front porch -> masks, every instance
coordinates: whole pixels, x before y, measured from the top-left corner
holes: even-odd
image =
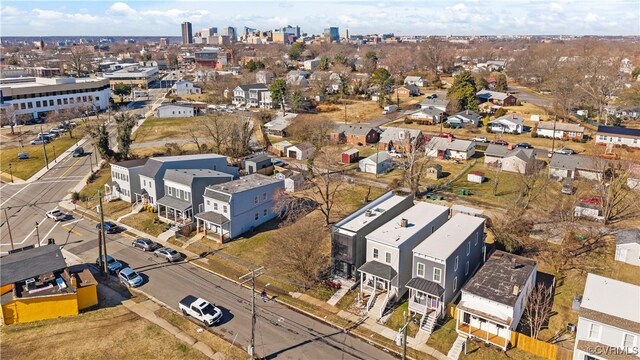
[[[112,201],[120,199],[121,193],[120,187],[118,183],[116,181],[112,181],[105,184],[104,187],[105,201],[109,202]]]
[[[391,289],[391,281],[397,277],[397,273],[391,266],[375,261],[369,261],[359,268],[360,276],[360,289],[363,296],[367,294],[373,294],[379,292],[385,292]]]
[[[490,344],[495,345],[505,350],[506,350],[509,343],[507,339],[472,326],[468,325],[469,324],[460,323],[457,328],[457,332],[468,336],[474,338],[484,341]]]
[[[224,215],[210,211],[202,212],[195,215],[196,223],[196,228],[198,233],[203,232],[207,236],[218,242],[223,243],[226,241],[231,239],[231,222]]]
[[[443,297],[445,292],[444,289],[440,285],[425,279],[416,277],[411,279],[406,286],[409,290],[409,296],[408,307],[411,312],[424,315],[430,311],[435,311],[435,315],[439,318],[445,316],[445,305]]]
[[[158,200],[158,218],[162,221],[174,224],[180,224],[185,225],[193,221],[193,210],[191,205],[189,202],[166,196]]]

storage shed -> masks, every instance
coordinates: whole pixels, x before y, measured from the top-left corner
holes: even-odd
[[[467,177],[467,181],[480,184],[484,182],[485,178],[484,173],[480,171],[472,171],[470,172],[469,172]]]
[[[341,161],[345,164],[354,163],[358,161],[359,157],[359,151],[356,149],[349,149],[351,150],[344,151],[341,155]]]

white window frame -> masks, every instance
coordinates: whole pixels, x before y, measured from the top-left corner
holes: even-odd
[[[591,323],[590,325],[589,323],[588,333],[587,335],[589,339],[599,341],[601,336],[602,329],[602,325],[595,323]],[[595,329],[596,331],[597,329],[597,334],[593,334]]]
[[[476,236],[474,246],[477,246],[478,245],[479,237],[479,232],[476,232]]]
[[[469,256],[470,254],[470,250],[471,242],[469,242],[471,241],[467,242],[467,248],[466,255]]]
[[[458,269],[458,265],[459,261],[458,256],[456,256],[454,262],[454,271],[457,271]]]
[[[226,213],[227,213],[227,205],[223,205],[223,212]]]
[[[432,280],[437,283],[440,284],[442,280],[442,269],[438,268],[434,268],[433,271],[433,273]],[[437,273],[437,277],[436,275]]]
[[[378,259],[379,257],[379,250],[377,248],[373,248],[373,250],[372,255],[374,259]]]
[[[387,251],[385,253],[385,262],[389,264],[391,263],[391,253]]]
[[[634,335],[629,333],[623,333],[622,339],[622,343],[621,348],[626,350],[630,350],[634,348],[636,346],[637,342],[637,336]],[[626,343],[627,337],[630,337],[631,339],[632,340],[630,345],[627,345]]]
[[[254,198],[254,204],[258,204],[259,200],[259,196],[256,195]]]
[[[424,263],[417,263],[416,273],[417,277],[425,278],[426,268]]]
[[[169,186],[167,188],[168,192],[168,196],[169,195],[173,196],[173,188]]]
[[[457,277],[458,276],[454,277],[453,282],[453,290],[456,291],[457,289]]]
[[[469,261],[467,261],[465,265],[465,276],[468,275],[469,269]]]

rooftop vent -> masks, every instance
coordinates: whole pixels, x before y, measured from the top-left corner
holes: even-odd
[[[519,285],[513,285],[512,295],[517,296],[519,294],[520,290],[520,289]]]
[[[370,209],[368,209],[367,211],[366,209],[365,216],[366,217],[372,217],[376,214]]]
[[[401,221],[401,227],[406,228],[408,227],[409,223],[408,224],[408,219],[402,218]]]

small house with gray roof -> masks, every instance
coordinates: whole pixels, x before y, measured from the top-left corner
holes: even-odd
[[[631,228],[618,231],[616,235],[616,245],[615,260],[637,266],[640,266],[640,229]]]
[[[438,137],[434,137],[425,145],[426,156],[431,157],[435,157],[443,159],[452,159],[469,160],[475,153],[475,142],[467,140]]]
[[[437,319],[443,318],[446,314],[447,304],[452,302],[464,285],[483,263],[485,251],[484,238],[484,227],[485,219],[461,213],[458,213],[413,249],[413,256],[412,277],[405,286],[409,289],[409,310],[414,313],[422,315],[420,326],[420,330],[430,334]]]
[[[589,156],[579,155],[570,155],[554,153],[551,158],[549,166],[549,177],[556,179],[572,179],[581,178],[589,180],[600,180],[604,174],[604,170],[609,160]]]
[[[274,170],[274,166],[271,157],[263,153],[264,154],[259,154],[245,158],[243,162],[243,167],[246,174],[259,173],[265,175],[272,175]]]
[[[382,150],[389,151],[394,150],[399,153],[410,153],[415,148],[419,148],[424,145],[424,136],[420,130],[396,127],[387,127],[380,135],[378,146],[378,150]]]
[[[451,128],[459,128],[468,125],[473,125],[477,127],[481,125],[483,119],[482,115],[481,115],[476,112],[472,110],[465,110],[448,117],[446,122],[450,125]]]
[[[209,236],[220,242],[225,242],[255,228],[277,216],[273,209],[275,195],[284,190],[284,181],[260,174],[254,173],[233,181],[221,184],[209,186],[204,190],[204,205],[202,211],[195,215],[198,231],[203,231]]]
[[[341,144],[358,145],[374,144],[378,142],[381,131],[379,128],[362,124],[340,124],[333,129],[329,134],[331,140]]]
[[[535,159],[535,154],[533,149],[516,148],[510,151],[507,146],[494,144],[490,144],[487,148],[485,152],[484,162],[487,166],[504,171],[525,174],[529,173],[534,169]]]
[[[530,294],[535,287],[537,271],[537,265],[535,261],[524,257],[496,250],[475,275],[462,288],[460,301],[457,306],[456,327],[457,332],[463,336],[474,338],[499,347],[504,351],[508,348],[512,332],[516,330],[524,312]]]
[[[182,224],[191,223],[195,213],[203,209],[203,194],[207,186],[232,181],[234,177],[233,175],[214,170],[204,169],[167,169],[163,178],[164,188],[164,196],[157,201],[158,213],[159,219],[166,222]]]
[[[502,133],[521,134],[524,130],[524,119],[513,114],[502,116],[488,123],[488,127],[492,132],[497,133]]]

